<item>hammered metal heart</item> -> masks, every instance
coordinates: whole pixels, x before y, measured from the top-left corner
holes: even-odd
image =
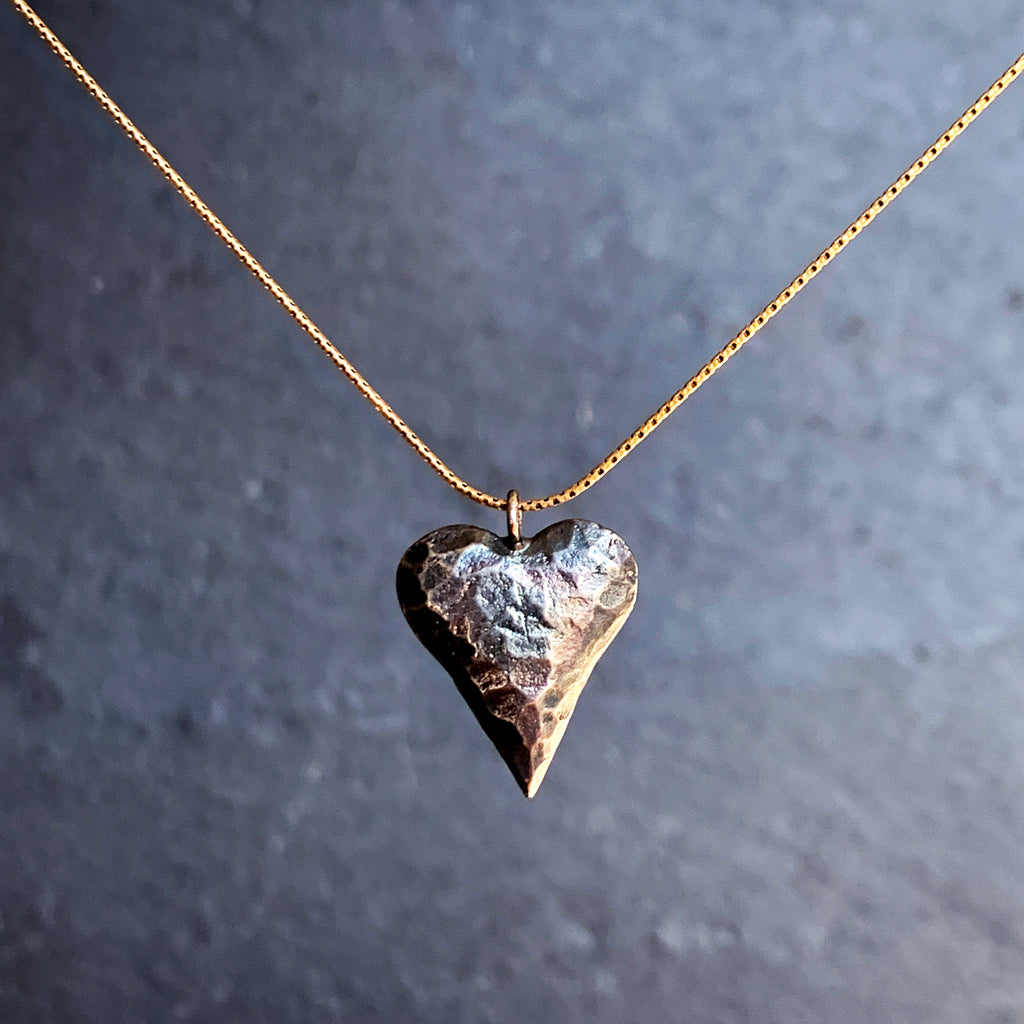
[[[426,535],[408,549],[397,570],[397,591],[402,610],[416,635],[449,673],[528,798],[536,793],[591,671],[632,610],[637,594],[638,566],[622,538],[594,522],[567,519],[518,544],[468,524],[445,527]]]

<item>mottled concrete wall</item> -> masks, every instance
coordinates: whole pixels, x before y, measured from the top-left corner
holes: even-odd
[[[594,674],[537,801],[526,803],[443,673],[406,629],[393,594],[394,566],[410,541],[445,522],[502,523],[451,494],[393,435],[145,164],[6,5],[0,6],[0,1015],[5,1022],[686,1022],[1010,1022],[1024,1019],[1024,275],[1024,86],[1017,86],[733,363],[573,510],[624,536],[642,567],[637,610]],[[104,85],[423,437],[476,485],[532,495],[565,486],[617,443],[802,267],[1020,52],[1024,20],[1017,3],[603,2],[47,2],[38,6]]]

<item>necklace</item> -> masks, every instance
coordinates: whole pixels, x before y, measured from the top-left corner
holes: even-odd
[[[572,485],[546,497],[521,500],[514,490],[503,497],[482,492],[461,478],[427,446],[329,340],[169,164],[23,0],[11,2],[102,107],[227,246],[372,405],[443,480],[466,498],[505,514],[506,532],[501,536],[474,526],[452,526],[431,532],[411,546],[399,565],[397,580],[400,605],[416,634],[447,670],[527,795],[535,794],[592,669],[629,614],[636,599],[638,573],[635,561],[624,541],[606,528],[581,520],[563,520],[532,538],[521,536],[522,513],[557,507],[575,498],[612,469],[703,384],[859,233],[1024,70],[1024,54],[821,253],[690,379],[602,461]]]

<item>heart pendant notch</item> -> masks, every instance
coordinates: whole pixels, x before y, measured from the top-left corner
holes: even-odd
[[[501,538],[487,530],[467,525],[447,526],[426,535],[410,547],[399,564],[396,581],[400,605],[413,631],[449,674],[528,798],[536,793],[594,666],[628,617],[636,601],[638,566],[626,543],[614,532],[586,520],[564,520],[529,538]]]

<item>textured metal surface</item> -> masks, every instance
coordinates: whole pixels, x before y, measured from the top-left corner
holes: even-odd
[[[422,642],[447,670],[526,795],[532,798],[540,785],[593,668],[630,613],[636,600],[638,567],[626,543],[612,531],[588,521],[566,519],[517,544],[476,526],[447,526],[422,537],[404,555],[397,573],[398,596],[405,616]]]

